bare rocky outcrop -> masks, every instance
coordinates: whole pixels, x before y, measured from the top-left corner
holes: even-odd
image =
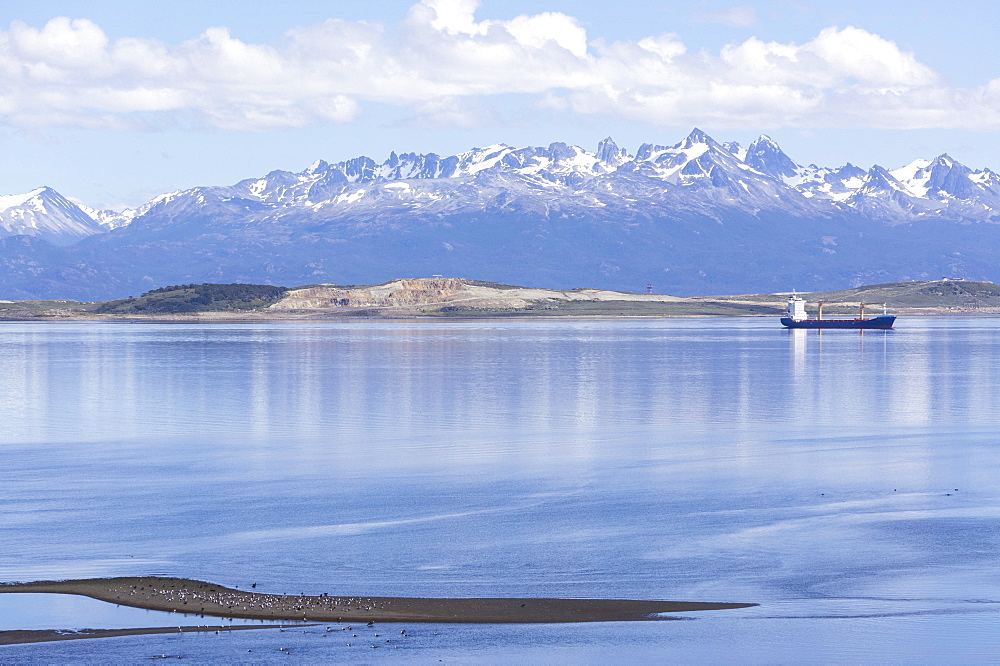
[[[490,284],[459,278],[434,277],[399,279],[378,285],[355,286],[317,285],[290,290],[282,300],[271,306],[270,310],[332,310],[348,308],[437,308],[451,306],[485,309],[502,309],[519,310],[548,303],[572,301],[626,301],[671,302],[684,300],[673,296],[619,292],[592,289],[556,290]]]

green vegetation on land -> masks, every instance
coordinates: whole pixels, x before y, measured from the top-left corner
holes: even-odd
[[[239,284],[188,284],[160,288],[149,291],[138,297],[105,302],[96,308],[95,312],[101,314],[175,314],[216,311],[234,311],[253,310],[266,307],[280,300],[288,288],[265,285]]]

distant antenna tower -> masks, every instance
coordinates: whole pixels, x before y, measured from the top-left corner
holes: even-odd
[[[652,283],[647,283],[646,288],[648,294],[652,294],[653,292],[653,287]]]

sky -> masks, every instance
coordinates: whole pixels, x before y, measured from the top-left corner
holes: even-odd
[[[882,0],[724,2],[715,0],[397,0],[254,3],[232,0],[145,2],[118,0],[3,0],[0,13],[0,194],[20,193],[45,185],[94,208],[135,207],[162,193],[201,185],[226,185],[278,169],[301,171],[318,158],[336,162],[363,154],[383,162],[391,151],[448,154],[497,143],[522,146],[562,141],[592,150],[607,135],[633,153],[641,143],[672,145],[698,126],[720,141],[748,143],[765,132],[800,164],[896,167],[945,152],[973,168],[1000,169],[1000,5],[993,0]]]

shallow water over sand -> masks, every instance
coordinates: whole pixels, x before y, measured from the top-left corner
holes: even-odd
[[[319,634],[299,634],[298,654],[311,660],[410,657],[472,661],[602,661],[617,655],[719,661],[737,656],[760,661],[801,660],[804,647],[815,661],[891,658],[983,660],[1000,652],[1000,585],[996,573],[1000,552],[1000,320],[993,318],[906,318],[892,331],[785,331],[770,319],[608,321],[344,322],[251,325],[9,324],[0,325],[0,458],[4,481],[0,488],[0,581],[154,574],[198,578],[267,592],[388,596],[566,596],[760,602],[760,608],[685,615],[689,622],[521,627],[425,627],[426,642],[359,656],[330,651]],[[244,642],[260,641],[262,659],[286,633],[264,630],[231,636],[135,637],[0,648],[0,661],[17,653],[39,660],[137,658],[182,647],[188,659],[235,660]],[[18,626],[18,595],[0,595],[1,628]],[[81,613],[76,627],[94,626],[92,613]]]

